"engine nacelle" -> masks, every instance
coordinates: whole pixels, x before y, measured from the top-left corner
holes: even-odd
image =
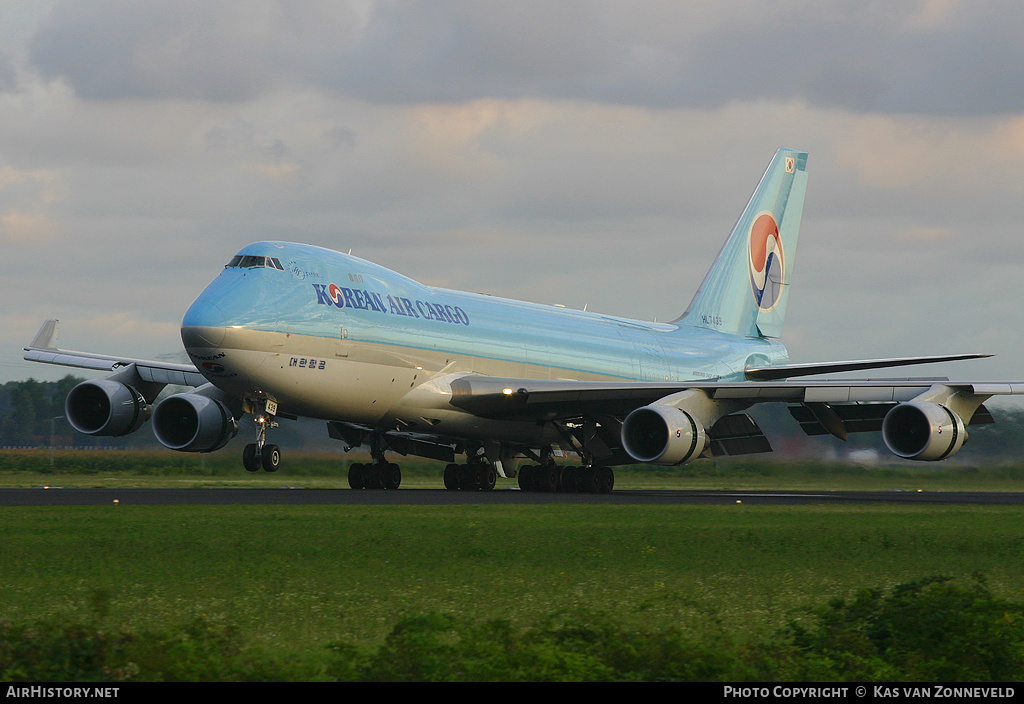
[[[885,415],[882,426],[882,437],[888,449],[901,458],[925,461],[941,460],[957,453],[969,436],[961,418],[944,406],[924,401],[912,401],[897,405]]]
[[[150,416],[150,407],[142,394],[134,387],[109,379],[84,381],[74,387],[67,397],[65,404],[65,416],[73,428],[83,434],[99,436],[121,436],[136,432]]]
[[[158,440],[169,449],[188,452],[211,452],[221,448],[238,433],[238,424],[228,407],[217,399],[195,393],[185,393],[167,397],[156,406],[153,413],[153,430]]]
[[[700,455],[708,446],[708,435],[702,423],[684,411],[671,406],[653,404],[633,410],[623,422],[621,436],[623,447],[629,455],[639,462],[667,465],[682,464]]]

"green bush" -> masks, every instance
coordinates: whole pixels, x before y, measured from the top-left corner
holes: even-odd
[[[369,656],[346,644],[332,644],[338,658],[331,672],[336,678],[384,681],[635,681],[733,679],[745,669],[737,654],[739,650],[693,642],[674,629],[651,632],[632,632],[621,628],[604,615],[582,614],[552,616],[536,626],[517,628],[504,619],[475,624],[449,615],[433,614],[405,618],[395,625],[382,648]]]
[[[980,580],[970,587],[958,586],[945,577],[933,577],[894,587],[890,592],[866,588],[849,601],[836,600],[812,614],[809,624],[794,622],[769,643],[734,643],[719,634],[708,634],[699,642],[671,625],[652,631],[628,631],[602,615],[553,616],[539,625],[517,629],[505,620],[476,624],[445,615],[415,616],[398,622],[378,652],[368,657],[351,648],[342,648],[333,673],[341,679],[404,681],[803,681],[1010,681],[1024,678],[1024,606],[995,597]]]
[[[398,620],[381,646],[374,649],[343,642],[329,643],[327,664],[315,653],[302,658],[269,655],[242,642],[235,628],[204,619],[164,630],[138,633],[103,628],[104,596],[95,598],[95,624],[44,623],[20,625],[0,621],[0,681],[208,681],[328,679],[350,681],[970,681],[1024,680],[1024,606],[992,595],[981,579],[962,587],[943,577],[932,577],[885,589],[864,589],[849,600],[835,600],[763,642],[736,642],[719,633],[688,634],[673,624],[646,631],[624,628],[608,615],[585,612],[559,613],[522,627],[507,620],[476,621],[445,614],[414,615]]]
[[[227,681],[250,680],[307,680],[315,673],[302,670],[302,664],[284,663],[251,649],[244,648],[234,628],[199,619],[185,625],[158,632],[133,633],[106,629],[97,624],[68,624],[46,623],[23,625],[0,623],[0,681],[17,682]]]
[[[835,600],[818,612],[816,622],[809,627],[792,624],[787,635],[801,656],[789,663],[795,670],[784,674],[801,679],[899,680],[922,681],[1003,681],[1024,679],[1024,606],[994,596],[979,578],[971,587],[956,586],[948,577],[933,577],[897,586],[887,593],[879,589],[864,589],[851,600]]]

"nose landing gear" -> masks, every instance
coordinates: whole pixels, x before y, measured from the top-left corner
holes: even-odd
[[[278,427],[274,419],[273,411],[277,408],[276,403],[267,400],[265,412],[257,414],[255,418],[256,432],[256,442],[246,445],[243,452],[243,465],[247,471],[254,472],[258,471],[262,468],[265,472],[276,472],[281,462],[281,450],[276,444],[266,444],[267,429]]]

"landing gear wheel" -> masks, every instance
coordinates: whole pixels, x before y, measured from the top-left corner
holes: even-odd
[[[376,463],[369,465],[365,465],[364,474],[364,488],[369,489],[384,489],[382,466]]]
[[[253,443],[246,445],[243,451],[243,465],[246,470],[250,472],[257,472],[261,467],[261,463],[256,454],[257,446]]]
[[[453,491],[459,489],[458,474],[459,476],[459,466],[456,464],[448,464],[445,468],[443,478],[444,476],[444,485],[447,490]]]
[[[599,481],[596,467],[591,466],[589,467],[581,467],[577,476],[577,482],[576,489],[578,493],[597,493],[599,488]]]
[[[478,473],[477,486],[482,491],[490,491],[494,489],[496,485],[497,475],[497,471],[490,463],[479,466]]]
[[[261,460],[263,469],[267,472],[276,472],[280,466],[281,460],[281,455],[279,447],[274,444],[268,444],[264,446]]]
[[[560,485],[560,475],[559,468],[554,465],[547,465],[540,468],[539,476],[540,484],[538,490],[544,492],[557,492]]]
[[[523,465],[518,472],[518,484],[521,491],[532,491],[532,479],[534,475],[534,466],[530,465]]]
[[[388,463],[381,466],[383,488],[390,490],[398,489],[401,483],[402,477],[400,467],[394,463]]]
[[[458,488],[463,491],[477,490],[477,486],[478,474],[474,465],[470,464],[460,465],[458,469],[457,476]]]
[[[598,467],[599,483],[599,493],[611,493],[614,486],[614,471],[609,467]]]
[[[565,466],[562,470],[560,491],[572,493],[577,491],[578,480],[579,476],[579,468],[574,466]]]
[[[365,488],[365,466],[361,463],[353,463],[350,467],[348,473],[348,480],[350,488],[355,489],[361,489]]]

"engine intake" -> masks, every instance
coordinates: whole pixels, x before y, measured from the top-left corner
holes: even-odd
[[[621,437],[624,448],[629,455],[639,462],[667,465],[677,465],[682,464],[700,455],[708,445],[707,433],[702,423],[681,409],[665,405],[653,404],[633,410],[623,422]]]
[[[84,434],[99,436],[122,436],[135,432],[150,416],[150,406],[140,392],[133,387],[120,382],[107,379],[84,381],[72,389],[65,402],[65,416],[74,429]]]
[[[882,425],[882,437],[889,450],[901,458],[924,461],[943,460],[959,451],[968,436],[964,423],[960,417],[945,407],[937,404],[923,401],[913,401],[897,405],[885,415]]]
[[[188,452],[212,452],[222,447],[237,434],[238,424],[231,412],[224,403],[214,398],[194,393],[185,393],[171,396],[158,403],[153,413],[153,430],[158,440],[169,449]]]

